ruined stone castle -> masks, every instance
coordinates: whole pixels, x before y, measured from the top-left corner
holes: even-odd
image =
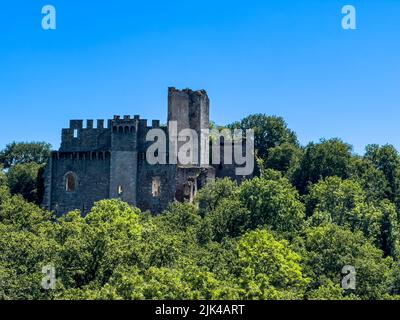
[[[96,126],[93,120],[87,120],[85,126],[83,120],[71,120],[69,128],[63,129],[61,146],[59,150],[52,153],[45,173],[45,191],[43,207],[60,215],[76,209],[86,214],[97,200],[119,198],[126,202],[143,210],[149,210],[154,213],[161,212],[173,201],[192,200],[198,189],[202,187],[209,181],[227,176],[237,179],[234,165],[221,163],[217,165],[204,165],[200,163],[195,165],[165,164],[149,164],[146,159],[146,151],[152,142],[146,141],[146,136],[150,129],[158,128],[168,133],[168,126],[160,126],[160,121],[154,119],[149,127],[148,121],[137,116],[115,116],[111,121],[97,120]],[[193,129],[200,134],[201,129],[209,129],[209,99],[205,91],[180,90],[168,88],[168,121],[176,121],[179,130],[185,128]]]

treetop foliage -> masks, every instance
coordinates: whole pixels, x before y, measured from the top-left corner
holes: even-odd
[[[51,151],[51,145],[47,143],[43,142],[38,142],[22,143],[12,142],[5,147],[5,149],[0,152],[0,162],[6,170],[16,165],[21,164],[31,163],[44,164],[46,163]]]

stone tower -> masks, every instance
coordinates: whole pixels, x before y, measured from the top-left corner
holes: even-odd
[[[202,129],[209,129],[210,125],[209,117],[210,103],[208,96],[205,90],[193,91],[189,89],[180,90],[170,87],[168,90],[168,123],[175,120],[177,123],[177,134],[182,130],[190,128],[196,131],[198,139],[198,158],[196,164],[200,165],[204,164],[208,164],[208,152],[209,148],[208,143],[204,143],[208,136]],[[182,142],[177,144],[180,146],[184,143]]]

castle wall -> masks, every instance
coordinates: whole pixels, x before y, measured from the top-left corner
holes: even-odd
[[[119,198],[128,203],[136,207],[137,201],[137,161],[138,153],[135,151],[111,151],[110,174],[110,189],[109,193],[111,198]]]
[[[174,201],[176,189],[176,175],[177,169],[176,165],[150,165],[144,160],[139,161],[138,174],[138,181],[141,181],[138,185],[138,196],[137,201],[138,207],[144,210],[149,210],[154,213],[158,213],[166,209],[170,202]],[[160,191],[159,196],[153,196],[153,179],[158,178],[160,179]]]
[[[153,142],[146,142],[146,135],[148,131],[154,128],[159,128],[163,130],[168,138],[167,127],[159,127],[159,121],[153,121],[151,127],[147,127],[147,122],[143,121],[139,124],[138,137],[138,169],[137,182],[138,180],[137,199],[138,207],[144,210],[149,210],[154,213],[158,213],[167,208],[169,203],[174,200],[176,189],[176,176],[177,166],[174,164],[161,164],[151,165],[147,163],[146,152]],[[160,186],[160,192],[158,196],[153,196],[153,180],[159,178]],[[167,146],[165,155],[168,162],[169,155]]]
[[[169,163],[169,146],[167,144],[165,153],[167,164],[149,165],[146,158],[146,152],[153,141],[147,142],[145,137],[150,129],[159,128],[163,130],[169,144],[168,127],[160,127],[160,122],[154,119],[149,127],[147,121],[136,115],[132,118],[128,116],[116,116],[105,125],[104,120],[98,120],[95,126],[94,120],[87,120],[85,126],[83,120],[71,120],[69,128],[62,129],[62,140],[59,152],[53,152],[45,173],[45,191],[43,205],[46,209],[54,211],[60,215],[76,209],[80,210],[85,214],[90,210],[95,202],[105,199],[120,198],[133,206],[139,207],[142,211],[149,210],[154,213],[158,213],[166,209],[171,201],[178,200],[192,200],[197,190],[216,177],[228,176],[234,179],[238,179],[235,173],[236,166],[223,163],[214,167],[208,165],[208,161],[201,161],[209,158],[209,147],[207,142],[200,146],[199,158],[196,163],[185,166],[179,164]],[[183,129],[193,129],[197,132],[200,144],[202,129],[209,129],[209,100],[206,91],[179,90],[169,87],[168,94],[168,121],[177,121],[178,133]]]
[[[84,212],[88,212],[92,207],[94,203],[100,200],[109,198],[110,156],[109,152],[93,152],[83,153],[67,152],[54,153],[52,157],[51,176],[51,190],[50,209],[57,214],[63,214],[73,210],[78,209]],[[73,173],[76,178],[76,189],[72,192],[66,192],[66,174]]]

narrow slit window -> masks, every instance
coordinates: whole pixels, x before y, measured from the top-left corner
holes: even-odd
[[[153,197],[159,197],[161,193],[161,184],[160,177],[153,177],[152,184],[152,193]]]
[[[74,129],[73,132],[73,136],[74,138],[78,138],[78,129]]]
[[[123,188],[121,184],[119,187],[118,185],[118,194],[119,196],[123,194]]]

